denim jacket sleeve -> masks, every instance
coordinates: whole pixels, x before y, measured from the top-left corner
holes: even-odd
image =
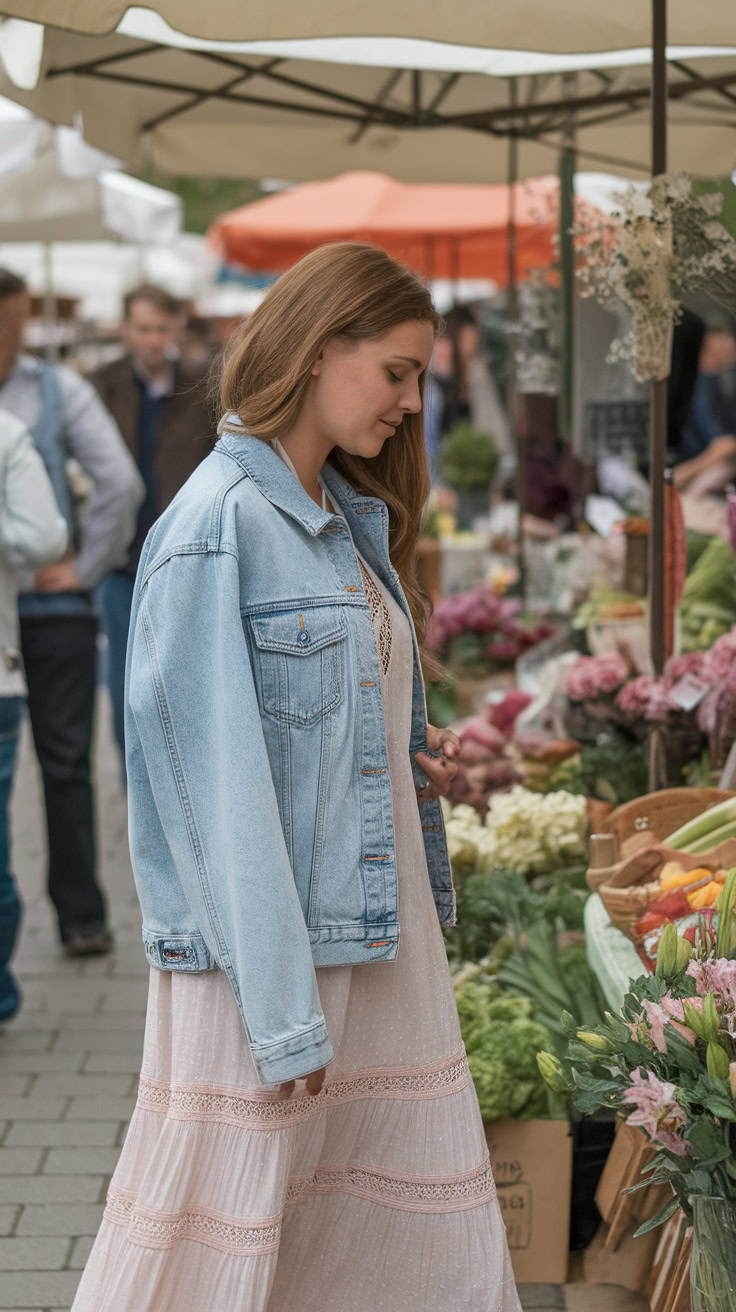
[[[156,871],[146,872],[145,816],[149,807],[153,823],[161,825],[190,910],[213,958],[226,970],[240,1009],[253,1059],[263,1082],[276,1083],[304,1075],[327,1064],[334,1057],[320,1003],[307,929],[298,897],[279,814],[240,611],[239,564],[232,552],[198,550],[172,556],[137,584],[128,654],[128,717],[134,742],[129,749],[130,764],[137,765],[130,783],[131,849],[137,878],[156,878]],[[140,748],[146,769],[131,757]]]

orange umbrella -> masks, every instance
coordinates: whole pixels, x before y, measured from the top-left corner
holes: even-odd
[[[280,272],[313,249],[329,241],[354,240],[374,243],[428,278],[489,278],[500,284],[506,283],[510,186],[502,185],[406,184],[375,172],[352,172],[324,181],[302,184],[219,216],[208,232],[226,262],[257,272]],[[554,259],[553,240],[558,224],[558,179],[552,175],[516,185],[516,231],[518,275],[522,279],[530,270],[548,267]]]

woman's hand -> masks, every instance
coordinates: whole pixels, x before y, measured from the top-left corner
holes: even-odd
[[[326,1068],[321,1068],[306,1075],[306,1091],[309,1096],[316,1096],[321,1091],[326,1074]],[[295,1088],[296,1080],[292,1080],[281,1083],[280,1087],[280,1091],[284,1097],[288,1099],[291,1095]]]
[[[434,757],[425,752],[415,753],[415,759],[430,781],[417,795],[419,803],[431,801],[448,794],[458,768],[457,760],[459,756],[461,743],[457,735],[448,729],[440,729],[428,724],[427,739],[429,750],[435,752],[442,752],[442,757]]]

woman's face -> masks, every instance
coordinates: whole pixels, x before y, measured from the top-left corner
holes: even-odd
[[[351,454],[369,458],[379,455],[385,441],[393,437],[405,415],[421,411],[420,376],[427,367],[433,349],[433,330],[431,324],[413,320],[397,325],[382,337],[347,346],[338,339],[329,340],[315,365],[306,404],[311,420],[325,441]]]

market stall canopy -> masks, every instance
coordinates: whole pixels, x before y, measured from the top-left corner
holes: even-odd
[[[509,202],[509,186],[401,184],[383,174],[358,172],[302,185],[265,198],[218,217],[208,234],[228,264],[236,264],[255,271],[281,271],[324,242],[345,240],[372,241],[428,278],[488,277],[500,284],[507,281]],[[546,177],[517,185],[515,214],[518,274],[522,279],[531,269],[548,267],[554,260],[553,240],[557,224],[559,183],[557,177]]]
[[[0,242],[43,242],[99,240],[112,237],[138,243],[171,243],[181,231],[182,203],[176,195],[120,173],[120,162],[88,146],[75,129],[53,127],[0,100]]]
[[[466,0],[460,5],[427,4],[425,0],[372,0],[371,4],[338,0],[251,0],[243,7],[230,0],[149,0],[148,8],[178,30],[189,35],[219,41],[270,38],[287,31],[301,37],[389,35],[411,37],[417,35],[438,42],[462,41],[470,45],[584,52],[625,48],[650,41],[650,7],[639,0],[620,0],[613,6],[582,0],[509,0],[489,6],[488,0]],[[125,16],[139,12],[120,0],[4,0],[4,13],[40,23],[56,24],[81,33],[104,35],[115,29]],[[704,5],[693,5],[691,0],[669,0],[670,38],[680,43],[726,44],[733,39],[733,0],[710,0]]]
[[[33,295],[72,298],[78,302],[78,312],[81,319],[111,322],[121,317],[123,297],[131,287],[142,281],[155,281],[180,299],[195,301],[211,292],[216,271],[216,260],[202,235],[184,233],[165,247],[106,241],[74,241],[54,243],[49,247],[37,242],[0,243],[0,266],[8,267],[25,278]]]
[[[54,122],[73,124],[81,113],[86,139],[138,170],[151,162],[173,174],[283,178],[295,181],[355,170],[373,170],[412,182],[506,182],[509,133],[519,141],[519,176],[538,176],[554,170],[574,103],[576,143],[581,168],[602,167],[641,176],[650,170],[650,52],[645,49],[591,55],[551,56],[397,38],[364,38],[218,43],[172,31],[156,14],[131,9],[119,31],[96,37],[9,20],[0,26],[0,91]],[[669,166],[711,176],[730,174],[735,162],[736,51],[709,55],[705,47],[670,47]],[[462,36],[466,7],[446,8],[456,39]],[[517,45],[527,30],[543,41],[544,25],[525,27],[514,5]],[[73,19],[75,6],[53,4],[55,22]],[[518,105],[510,106],[512,77]],[[426,17],[440,7],[422,5]],[[371,26],[376,14],[360,13]],[[488,26],[488,6],[481,7]]]

